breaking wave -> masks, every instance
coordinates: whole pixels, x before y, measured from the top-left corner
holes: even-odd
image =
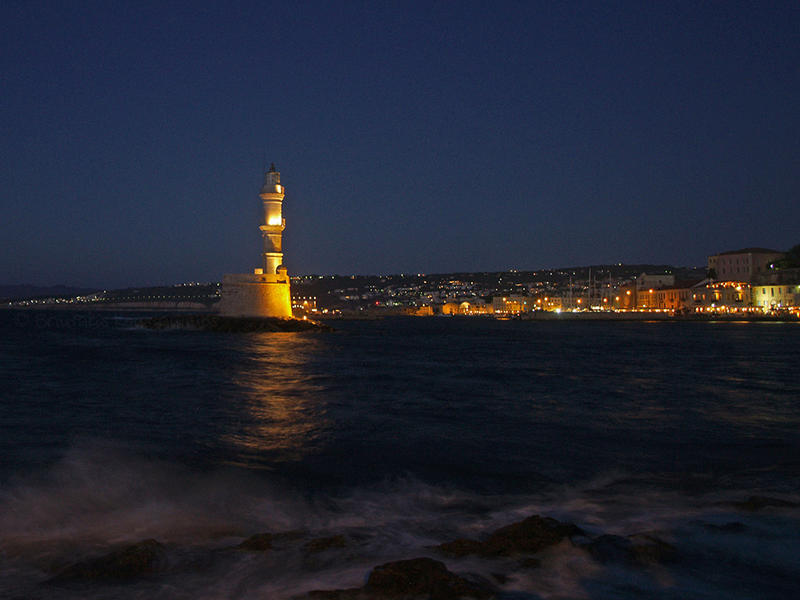
[[[231,468],[200,469],[140,456],[122,447],[94,442],[73,447],[59,462],[38,473],[6,481],[0,490],[1,589],[11,596],[34,598],[124,597],[173,598],[288,598],[311,590],[360,587],[373,566],[389,561],[425,555],[444,561],[451,570],[492,581],[499,598],[607,598],[636,595],[669,598],[691,596],[731,598],[790,596],[800,570],[800,495],[784,494],[747,504],[753,489],[695,494],[660,489],[637,476],[616,472],[577,485],[554,487],[526,495],[481,493],[402,477],[327,493],[304,488],[268,472]],[[576,523],[588,536],[648,533],[676,547],[678,558],[674,563],[645,567],[599,563],[576,542],[567,540],[538,554],[539,567],[522,567],[516,558],[443,557],[432,546],[458,538],[482,539],[495,529],[536,514]],[[124,584],[99,583],[81,586],[52,586],[45,582],[66,565],[150,538],[165,544],[169,565],[161,574]],[[265,553],[247,553],[234,550],[248,536],[266,532],[277,535],[274,549]],[[315,554],[308,551],[309,540],[341,535],[347,543]]]

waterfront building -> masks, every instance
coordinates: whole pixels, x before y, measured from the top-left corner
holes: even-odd
[[[770,271],[772,265],[784,256],[784,252],[762,248],[746,248],[738,250],[724,252],[708,257],[708,266],[709,272],[713,272],[713,278],[719,281],[736,281],[752,283],[758,278],[762,277]]]
[[[678,281],[673,286],[656,289],[637,290],[636,295],[636,309],[641,310],[650,310],[676,312],[695,311],[708,307],[720,308],[724,306],[739,307],[747,306],[749,299],[749,285],[741,282],[733,282],[717,283],[705,280],[692,280]]]
[[[491,314],[494,312],[493,307],[481,299],[470,299],[472,300],[451,301],[444,303],[441,307],[441,315],[462,315],[469,316]]]
[[[753,306],[766,310],[797,309],[800,305],[800,285],[796,284],[786,285],[757,285],[752,288],[752,302]]]
[[[292,307],[289,278],[286,268],[283,264],[282,241],[282,234],[285,228],[285,220],[282,216],[282,204],[285,194],[285,188],[281,185],[280,174],[273,164],[266,174],[260,195],[263,207],[264,221],[260,226],[263,239],[262,265],[254,270],[253,274],[227,274],[223,277],[219,307],[219,313],[224,316],[245,317],[271,317],[292,318]]]
[[[292,310],[301,312],[303,314],[308,314],[313,312],[317,312],[317,296],[292,296]]]
[[[535,306],[535,310],[554,311],[561,311],[563,308],[563,303],[562,298],[555,296],[542,296],[536,299]]]
[[[751,285],[745,281],[711,281],[707,280],[697,285],[692,291],[692,299],[689,307],[697,312],[714,312],[723,313],[748,311],[752,305],[751,296]]]
[[[494,297],[492,300],[492,309],[495,314],[516,314],[529,312],[535,310],[535,304],[532,297],[517,295],[509,295],[511,296]]]
[[[675,276],[672,274],[649,274],[642,272],[635,280],[637,290],[642,290],[657,289],[672,286],[675,284]]]
[[[637,296],[638,306],[637,308],[641,310],[655,310],[682,311],[689,304],[689,300],[692,295],[692,289],[685,287],[676,287],[655,290],[651,289],[640,291]]]
[[[634,281],[620,286],[617,294],[614,298],[614,308],[619,310],[628,311],[635,310],[637,307],[637,289]]]
[[[781,268],[771,269],[755,279],[754,284],[762,285],[769,284],[787,285],[800,283],[800,267]]]
[[[440,306],[440,310],[442,315],[456,315],[460,314],[460,303],[455,301],[446,302]]]

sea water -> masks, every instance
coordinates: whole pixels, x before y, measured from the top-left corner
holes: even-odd
[[[374,566],[393,560],[430,555],[455,572],[491,582],[500,598],[789,598],[800,590],[800,325],[785,323],[647,322],[528,322],[449,318],[410,318],[334,322],[336,332],[235,334],[143,330],[133,314],[0,311],[0,596],[18,598],[288,598],[311,590],[360,587]],[[573,522],[591,536],[647,533],[675,547],[675,560],[647,565],[598,562],[577,543],[567,540],[538,554],[539,568],[521,567],[518,559],[450,558],[431,547],[458,538],[481,539],[497,528],[535,514]],[[165,545],[169,568],[132,581],[60,586],[46,582],[63,567],[152,537]],[[252,534],[288,533],[279,548],[261,554],[230,550]],[[308,539],[344,535],[346,546],[312,554],[303,548]],[[748,504],[751,495],[768,500]]]

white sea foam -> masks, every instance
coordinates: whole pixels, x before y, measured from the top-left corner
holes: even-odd
[[[226,469],[199,471],[172,463],[139,457],[118,447],[95,443],[78,445],[48,471],[9,482],[0,490],[1,590],[36,596],[54,568],[150,537],[167,545],[170,569],[155,579],[115,588],[115,597],[189,598],[249,597],[284,598],[309,590],[360,586],[373,566],[392,560],[428,555],[445,561],[452,570],[492,579],[497,572],[507,576],[497,584],[501,593],[546,598],[610,598],[622,592],[657,595],[674,588],[720,598],[733,589],[740,569],[772,579],[772,588],[780,593],[800,570],[800,524],[796,509],[767,508],[762,512],[744,512],[723,502],[725,495],[698,497],[640,487],[622,473],[535,495],[489,495],[402,478],[327,494],[294,487],[265,474]],[[540,553],[541,568],[521,568],[518,559],[449,558],[437,554],[432,545],[461,537],[481,539],[497,528],[533,514],[540,514],[576,523],[592,535],[652,532],[675,546],[681,559],[673,565],[642,567],[598,563],[579,547],[567,541]],[[230,549],[248,536],[260,532],[297,532],[275,541],[275,550],[264,554],[238,552]],[[345,535],[348,546],[312,555],[302,549],[307,540],[327,535]],[[108,587],[100,584],[82,592],[85,597],[108,597]],[[720,572],[715,575],[721,586],[705,580],[701,570],[712,563]],[[72,591],[59,588],[51,593],[69,598]]]

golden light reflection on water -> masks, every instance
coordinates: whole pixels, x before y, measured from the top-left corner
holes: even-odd
[[[321,341],[305,334],[281,334],[265,333],[249,336],[243,349],[242,365],[233,373],[232,382],[234,394],[238,401],[231,409],[239,412],[238,419],[234,417],[222,440],[240,451],[239,460],[246,464],[268,457],[272,461],[287,461],[298,460],[312,451],[317,445],[327,426],[324,407],[320,399],[321,386],[314,383],[314,376],[310,368],[310,360],[320,349]]]

